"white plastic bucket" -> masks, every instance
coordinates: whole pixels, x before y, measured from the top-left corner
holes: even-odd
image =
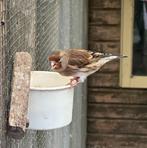
[[[71,123],[72,119],[73,101],[73,99],[74,89],[67,85],[70,81],[70,77],[65,77],[55,72],[39,71],[32,71],[31,74],[30,95],[28,109],[29,129],[40,130],[45,130],[59,128],[67,125]]]

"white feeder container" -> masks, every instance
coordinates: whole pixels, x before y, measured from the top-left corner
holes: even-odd
[[[39,71],[32,71],[31,74],[30,95],[28,109],[29,129],[38,130],[46,130],[58,128],[65,126],[71,123],[72,119],[73,101],[73,99],[74,89],[69,86],[71,85],[67,85],[70,81],[70,77],[65,77],[55,72]]]

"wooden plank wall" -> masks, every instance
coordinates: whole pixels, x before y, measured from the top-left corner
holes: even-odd
[[[123,89],[119,87],[119,61],[115,61],[110,63],[103,67],[101,71],[91,76],[88,80],[88,129],[87,144],[87,148],[143,148],[147,147],[147,90],[143,89]],[[101,48],[106,52],[118,54],[120,50],[120,22],[121,16],[120,12],[121,6],[121,0],[89,0],[89,48],[92,50],[97,50]]]

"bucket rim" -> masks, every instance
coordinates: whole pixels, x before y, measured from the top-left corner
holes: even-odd
[[[68,89],[72,89],[72,88],[69,84],[67,85],[60,86],[46,87],[41,87],[31,86],[31,80],[30,83],[30,90],[35,91],[52,91],[59,90]],[[59,75],[61,75],[59,73],[50,71],[31,71],[31,76],[33,72],[34,73],[53,73]]]

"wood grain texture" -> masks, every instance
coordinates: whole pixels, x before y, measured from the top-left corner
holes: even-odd
[[[128,89],[130,88],[123,89],[119,87],[119,69],[120,65],[119,61],[109,63],[103,67],[100,71],[92,75],[88,79],[88,123],[87,148],[143,148],[147,147],[147,116],[147,89]],[[90,50],[95,51],[101,51],[118,55],[120,54],[120,33],[121,25],[120,27],[121,13],[121,0],[89,0],[89,40],[88,44]],[[129,6],[130,1],[125,0]],[[130,9],[125,10],[127,13]],[[142,81],[139,82],[142,83]]]
[[[95,41],[119,41],[120,39],[120,26],[106,26],[108,27],[100,26],[91,26],[89,29],[89,36],[90,40]]]
[[[107,9],[109,8],[110,9],[119,9],[121,6],[121,0],[104,0],[106,1],[102,0],[90,0],[89,2],[90,8],[95,8],[104,9],[108,8]]]
[[[89,75],[88,82],[88,86],[91,87],[118,87],[119,85],[118,80],[119,82],[119,77],[118,73],[100,73],[98,70],[98,72],[90,76]]]
[[[147,121],[145,120],[125,120],[121,119],[117,120],[109,119],[88,119],[88,132],[91,133],[97,133],[118,134],[134,134],[147,135]]]
[[[118,134],[120,135],[108,134],[110,135],[106,134],[88,134],[87,139],[88,139],[87,142],[87,148],[145,148],[147,144],[147,136],[130,135],[126,134],[127,135],[122,135]]]
[[[120,10],[98,10],[92,9],[89,13],[89,21],[90,25],[116,25],[120,24]]]
[[[14,62],[12,87],[11,101],[10,105],[9,118],[9,126],[8,130],[9,136],[10,136],[17,139],[21,139],[24,135],[26,130],[27,124],[28,103],[30,87],[30,82],[32,63],[32,59],[30,55],[26,52],[17,52],[15,55]]]
[[[107,118],[112,119],[110,118],[117,119],[130,119],[128,120],[133,119],[140,120],[144,119],[142,120],[147,120],[147,105],[130,105],[114,104],[89,104],[88,107],[88,117],[91,118]]]
[[[5,10],[5,1],[0,1],[0,16],[1,20],[0,29],[0,146],[1,148],[6,147],[6,125],[5,127],[7,120],[6,122],[5,115],[6,117],[5,106],[5,98],[4,94],[5,88],[5,74],[6,76],[5,69],[5,56],[4,39],[5,33],[4,35],[5,25],[5,21],[4,17],[5,13],[4,14]]]
[[[120,45],[119,41],[115,42],[117,41],[113,42],[112,40],[112,42],[102,41],[92,41],[89,37],[89,44],[88,42],[89,46],[89,50],[96,51],[101,51],[102,53],[102,51],[107,53],[111,53],[117,55],[119,55],[120,49]]]
[[[99,71],[99,72],[106,73],[115,73],[119,72],[119,63],[121,62],[114,60],[116,61],[112,61],[104,65]]]
[[[91,88],[89,89],[88,98],[88,102],[93,103],[109,103],[113,104],[111,103],[118,104],[127,104],[129,105],[142,104],[146,105],[147,103],[147,91],[142,89],[138,90],[139,89],[124,89],[118,88],[120,89],[116,88],[118,89],[111,88],[107,89],[109,88]]]

